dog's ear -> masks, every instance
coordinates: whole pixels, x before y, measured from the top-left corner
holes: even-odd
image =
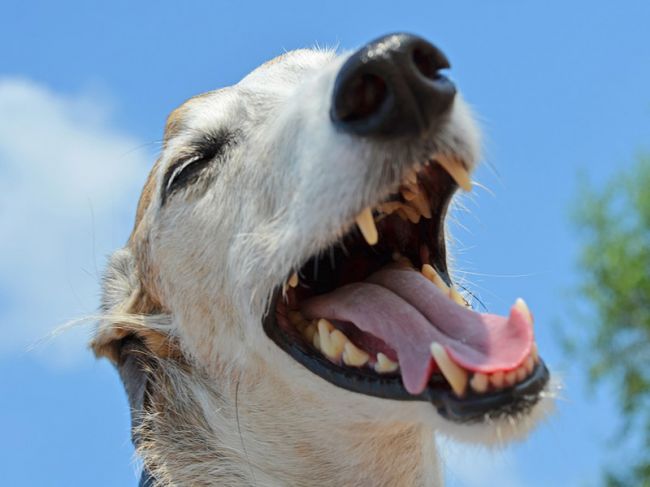
[[[173,339],[169,334],[169,315],[162,310],[162,306],[144,289],[132,251],[127,247],[114,252],[110,258],[102,282],[101,318],[91,345],[97,357],[106,357],[116,364],[120,363],[122,346],[125,338],[136,336],[142,340],[151,353],[165,358],[177,349]]]
[[[129,333],[128,327],[119,317],[131,316],[133,304],[139,285],[133,255],[127,247],[116,251],[110,257],[102,280],[101,311],[102,318],[98,325],[94,338],[91,342],[91,346],[97,357],[105,356],[115,363],[119,361],[120,353],[119,344]]]

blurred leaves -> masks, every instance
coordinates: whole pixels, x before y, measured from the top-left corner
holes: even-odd
[[[621,437],[631,436],[639,439],[641,447],[627,465],[618,465],[605,474],[605,484],[609,486],[650,486],[650,157],[640,157],[631,169],[618,174],[601,188],[596,188],[583,178],[578,193],[573,217],[581,239],[579,263],[580,279],[578,289],[579,294],[589,305],[589,318],[585,323],[588,340],[579,344],[575,341],[569,346],[588,362],[590,379],[595,383],[610,381],[618,393],[618,403],[624,418]]]

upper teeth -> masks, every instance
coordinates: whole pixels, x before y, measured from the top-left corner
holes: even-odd
[[[472,182],[468,171],[463,162],[455,157],[442,154],[437,154],[435,159],[449,174],[459,186],[465,191],[469,192],[472,188]]]
[[[378,241],[378,234],[371,208],[367,206],[356,218],[356,222],[359,228],[365,239],[369,245],[375,245]]]
[[[452,286],[448,286],[435,269],[429,264],[424,264],[421,269],[422,274],[452,300],[461,306],[468,307],[470,306],[463,296]]]
[[[395,212],[402,218],[414,224],[418,223],[422,217],[429,219],[433,217],[428,196],[424,190],[418,182],[418,172],[421,168],[421,164],[415,167],[410,168],[405,172],[400,191],[405,201],[390,201],[379,204],[377,209],[388,215]],[[435,159],[450,175],[463,190],[469,191],[473,188],[468,170],[460,159],[442,154],[437,154]],[[375,245],[378,241],[378,234],[371,207],[365,207],[357,216],[355,220],[362,234],[369,245]]]
[[[298,275],[295,271],[291,276],[288,281],[288,285],[292,288],[295,288],[298,284],[299,280]]]

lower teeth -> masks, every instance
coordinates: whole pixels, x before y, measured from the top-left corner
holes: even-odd
[[[370,366],[376,373],[383,374],[396,372],[399,368],[399,363],[392,360],[383,353],[378,352],[373,362],[369,353],[363,350],[349,340],[345,334],[326,319],[308,320],[296,309],[288,311],[287,316],[289,322],[299,331],[303,338],[332,362],[338,365],[357,367]],[[506,387],[510,387],[522,381],[532,373],[539,360],[536,343],[533,343],[530,354],[518,368],[507,371],[499,371],[488,374],[478,372],[473,374],[453,362],[441,345],[434,343],[431,347],[432,355],[441,373],[445,377],[455,394],[460,397],[464,396],[468,385],[475,393],[483,394],[489,391],[497,391]],[[452,300],[459,305],[469,307],[468,303],[453,286],[449,287],[435,269],[429,263],[422,266],[421,273]],[[515,305],[527,316],[532,327],[532,315],[522,300],[517,300]],[[412,263],[406,257],[396,254],[392,258],[397,262],[412,268]],[[292,274],[287,286],[294,288],[298,283],[297,274]]]
[[[299,310],[292,310],[287,313],[287,317],[290,322],[301,334],[303,338],[332,362],[338,365],[342,364],[352,367],[362,367],[368,365],[377,373],[381,374],[394,373],[399,369],[399,363],[392,360],[383,353],[378,352],[373,362],[370,354],[351,342],[343,332],[335,327],[329,320],[323,319],[308,321]],[[522,381],[531,374],[539,360],[535,343],[529,355],[518,368],[508,371],[498,371],[490,374],[476,373],[470,376],[470,372],[454,363],[440,344],[432,347],[432,355],[442,374],[448,381],[456,395],[461,397],[466,394],[467,384],[476,393],[483,394],[491,390],[495,391],[512,386]]]

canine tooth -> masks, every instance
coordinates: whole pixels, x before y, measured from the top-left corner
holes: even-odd
[[[367,206],[356,218],[356,223],[365,239],[369,245],[375,245],[378,241],[378,234],[373,217],[371,208]]]
[[[449,290],[449,294],[451,299],[458,304],[464,307],[467,307],[467,303],[466,301],[460,293],[452,286]]]
[[[517,381],[517,370],[512,370],[506,373],[505,374],[504,379],[505,385],[509,386],[513,386]]]
[[[452,157],[444,155],[437,155],[436,160],[449,174],[462,189],[467,192],[471,191],[472,187],[471,179],[467,170],[464,166],[462,162]]]
[[[533,318],[529,308],[525,302],[522,298],[517,298],[515,302],[514,307],[520,311],[527,319],[531,327],[532,325],[533,327]]]
[[[474,391],[480,393],[484,393],[487,391],[489,384],[489,380],[487,375],[482,373],[475,373],[470,381],[470,385]]]
[[[492,374],[490,374],[489,378],[490,382],[494,388],[499,389],[501,389],[504,385],[505,378],[505,374],[503,371],[499,371]]]
[[[386,373],[393,372],[397,369],[399,364],[396,362],[394,362],[390,359],[383,353],[379,352],[377,355],[377,361],[375,364],[374,368],[377,373]]]
[[[447,380],[456,394],[459,397],[464,395],[468,382],[468,373],[463,369],[452,361],[444,348],[438,342],[433,342],[430,347],[431,353],[441,372]]]
[[[433,283],[446,294],[450,293],[449,292],[449,288],[442,278],[439,275],[433,267],[429,264],[423,264],[421,271],[424,276]]]
[[[349,341],[347,341],[344,346],[344,349],[342,357],[343,362],[347,365],[351,366],[360,367],[364,365],[368,362],[369,358],[369,354],[359,348]]]
[[[288,285],[292,288],[295,288],[298,284],[299,280],[298,275],[295,271],[291,276],[288,281]]]

